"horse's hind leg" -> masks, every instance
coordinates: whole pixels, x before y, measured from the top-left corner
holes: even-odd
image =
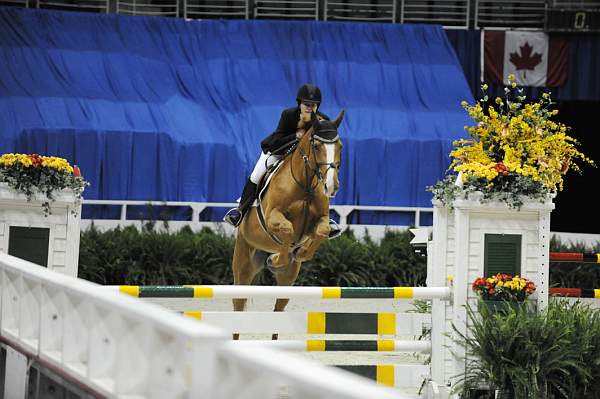
[[[260,269],[251,261],[251,248],[241,234],[238,234],[235,245],[232,266],[234,281],[234,285],[250,285]],[[247,302],[247,298],[236,298],[232,300],[234,311],[243,311]],[[239,334],[233,334],[233,339],[239,339]]]
[[[301,265],[301,262],[297,261],[292,261],[285,269],[278,273],[274,274],[278,286],[289,286],[293,285],[299,273]],[[285,308],[289,302],[289,298],[277,298],[274,309],[275,312],[282,312]],[[275,333],[271,336],[273,340],[277,340],[279,335]]]

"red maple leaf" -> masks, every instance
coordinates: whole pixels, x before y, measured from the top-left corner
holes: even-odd
[[[510,54],[510,62],[514,64],[517,70],[534,70],[536,66],[542,62],[542,54],[535,52],[537,53],[532,54],[533,49],[527,41],[523,46],[520,46],[520,55],[516,52]]]

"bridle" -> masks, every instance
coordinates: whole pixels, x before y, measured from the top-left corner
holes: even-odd
[[[330,169],[334,169],[335,171],[339,171],[341,161],[336,164],[335,162],[318,162],[316,155],[319,146],[318,142],[326,144],[332,144],[337,143],[340,139],[337,131],[330,130],[313,132],[310,137],[309,153],[307,155],[302,148],[298,147],[301,156],[304,163],[304,169],[306,186],[301,183],[296,177],[293,170],[293,163],[290,161],[290,172],[296,184],[302,188],[306,196],[310,198],[314,197],[315,190],[320,183],[324,185],[325,193],[328,189],[327,184],[324,178]],[[335,136],[330,138],[324,137],[318,133],[326,133],[335,132]],[[313,186],[310,172],[312,172],[312,176],[317,178],[317,183]],[[321,172],[321,167],[328,166],[324,173]],[[312,165],[311,163],[311,154],[313,159]]]
[[[328,144],[337,143],[340,139],[336,129],[328,128],[317,132],[313,131],[309,138],[310,142],[308,155],[299,144],[297,150],[300,154],[304,163],[304,174],[306,185],[302,184],[296,177],[293,170],[293,162],[289,161],[290,167],[290,172],[296,184],[301,187],[304,192],[303,209],[303,219],[301,232],[297,240],[294,241],[292,247],[298,246],[300,241],[305,233],[309,215],[310,202],[314,199],[315,193],[319,183],[323,184],[325,192],[327,192],[327,184],[321,171],[321,167],[326,166],[325,177],[330,169],[339,170],[341,161],[338,163],[318,162],[316,154],[319,146],[318,142]],[[316,183],[312,184],[314,177],[318,177]],[[326,137],[322,133],[329,133]],[[311,165],[311,154],[313,161]]]

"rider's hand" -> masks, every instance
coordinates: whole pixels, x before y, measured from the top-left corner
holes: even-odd
[[[301,139],[305,132],[305,129],[298,129],[296,133],[296,137],[299,139]]]

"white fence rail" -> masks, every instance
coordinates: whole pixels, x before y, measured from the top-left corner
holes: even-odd
[[[229,333],[256,334],[270,334],[274,333],[285,334],[318,334],[311,331],[311,317],[317,317],[320,312],[254,312],[198,311],[187,311],[184,315],[196,318],[207,324],[217,327]],[[419,313],[405,313],[395,314],[382,312],[374,315],[390,315],[394,335],[405,336],[409,335],[416,336],[422,335],[425,327],[431,325],[431,315]],[[352,315],[355,313],[347,313],[344,315]],[[359,317],[362,313],[356,313]]]
[[[335,370],[283,353],[263,348],[234,347],[224,332],[178,315],[160,307],[98,288],[95,284],[63,275],[0,252],[0,341],[27,358],[50,368],[66,378],[76,381],[94,395],[112,398],[187,398],[206,397],[223,399],[232,398],[278,398],[284,390],[290,398],[403,398],[403,396],[340,370]],[[10,380],[5,378],[5,392],[15,392],[15,388],[24,389],[26,375],[21,375],[21,380],[12,376]]]
[[[330,208],[339,215],[339,222],[341,227],[351,229],[357,237],[361,237],[367,232],[371,238],[378,240],[383,236],[386,230],[393,229],[405,229],[412,225],[417,228],[422,227],[428,227],[427,223],[423,224],[424,216],[432,214],[434,208],[422,207],[365,206],[357,205],[334,205]],[[81,219],[81,226],[83,230],[89,228],[92,223],[101,230],[131,225],[141,227],[145,221],[141,218],[133,219],[127,217],[129,206],[150,206],[156,208],[165,208],[188,207],[190,214],[189,220],[168,220],[170,231],[176,231],[185,226],[190,226],[194,231],[206,227],[221,230],[229,234],[233,233],[234,229],[226,223],[207,221],[200,221],[200,214],[205,210],[213,208],[228,208],[238,205],[234,203],[198,202],[150,201],[99,200],[84,200],[84,207],[95,206],[119,207],[119,217],[111,219]],[[349,223],[350,214],[356,211],[368,211],[384,213],[402,213],[411,215],[410,219],[415,222],[404,225],[389,225],[359,224]],[[588,234],[551,232],[566,244],[570,243],[575,244],[582,243],[592,249],[600,239],[600,234]],[[162,229],[163,225],[159,219],[155,228]]]
[[[164,220],[166,220],[170,231],[177,231],[186,225],[196,231],[204,227],[220,230],[231,235],[235,230],[230,225],[217,221],[201,221],[201,216],[204,211],[214,209],[226,209],[236,206],[236,203],[205,202],[147,201],[105,200],[84,200],[83,206],[84,212],[81,222],[82,231],[88,228],[93,224],[96,228],[103,230],[133,225],[139,228],[148,220],[143,218],[141,210],[138,215],[133,215],[132,207],[142,207],[146,210],[152,209],[158,210],[155,228],[160,230],[165,228]],[[372,239],[380,239],[389,228],[405,229],[411,226],[422,227],[423,221],[429,215],[429,220],[431,220],[433,208],[419,207],[374,206],[360,205],[332,205],[331,210],[339,216],[339,223],[342,229],[350,228],[357,237],[362,237],[367,231]],[[350,223],[352,212],[376,212],[382,214],[404,214],[409,222],[396,225],[382,225]],[[86,216],[86,209],[101,207],[118,209],[118,217],[110,218],[98,218]],[[176,209],[188,209],[186,220],[175,220],[169,216]]]

